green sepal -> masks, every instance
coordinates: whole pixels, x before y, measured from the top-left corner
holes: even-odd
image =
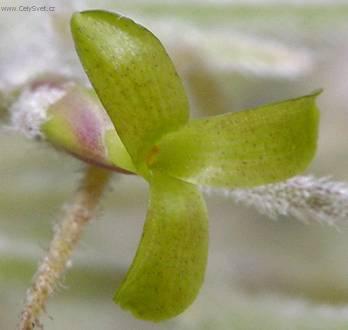
[[[147,154],[155,142],[165,134],[177,129],[188,121],[188,101],[181,82],[169,57],[158,39],[148,30],[129,19],[110,12],[96,10],[73,14],[71,26],[77,52],[85,70],[100,99],[109,115],[122,141],[132,158],[135,165],[141,167],[144,163]]]
[[[138,173],[133,163],[131,158],[114,128],[113,126],[112,129],[107,130],[104,135],[104,142],[106,149],[107,153],[107,157],[110,162],[113,166],[119,167],[133,173]]]
[[[314,101],[318,93],[314,93],[306,96],[235,113],[230,113],[214,117],[192,121],[179,131],[167,135],[156,146],[156,159],[152,159],[151,164],[152,169],[159,170],[177,178],[196,184],[218,187],[250,187],[284,180],[306,169],[315,154],[317,142],[319,113]]]
[[[130,310],[136,317],[147,320],[158,321],[173,317],[184,311],[195,299],[203,282],[207,259],[208,241],[208,231],[206,207],[203,199],[198,189],[192,185],[163,175],[155,174],[151,181],[150,198],[149,207],[142,238],[132,265],[124,281],[115,296],[115,302],[119,304],[125,309]]]

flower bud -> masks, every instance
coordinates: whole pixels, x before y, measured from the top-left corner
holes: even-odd
[[[12,128],[22,133],[29,138],[42,139],[82,160],[95,165],[105,167],[115,171],[128,172],[135,171],[133,164],[114,127],[98,98],[93,91],[78,85],[77,83],[60,78],[51,78],[34,81],[20,91],[18,97],[10,108]]]

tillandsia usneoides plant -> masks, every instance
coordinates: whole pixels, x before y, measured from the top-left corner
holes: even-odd
[[[299,190],[295,183],[292,190],[287,190],[278,182],[288,179],[305,170],[314,156],[317,142],[319,113],[314,101],[320,92],[243,111],[189,121],[189,105],[181,80],[161,43],[150,31],[127,18],[111,12],[93,10],[74,14],[71,21],[71,29],[77,53],[94,89],[90,90],[62,77],[36,79],[16,94],[16,102],[11,104],[12,127],[30,137],[44,140],[84,161],[88,166],[84,179],[64,217],[56,229],[48,252],[40,264],[31,287],[28,291],[19,324],[21,330],[40,327],[39,317],[45,306],[47,299],[54,291],[86,224],[92,218],[112,172],[138,175],[148,182],[150,189],[150,199],[142,237],[134,261],[114,297],[115,302],[138,318],[154,321],[166,320],[183,312],[194,300],[203,284],[208,252],[208,222],[206,208],[201,190],[222,188],[229,191],[233,188],[237,200],[251,197],[258,202],[258,193],[277,205],[285,193],[296,196]],[[291,213],[291,203],[286,210],[279,208],[278,213]],[[328,190],[327,195],[334,192],[324,181]],[[273,188],[255,187],[267,184]],[[274,214],[265,207],[264,212]]]

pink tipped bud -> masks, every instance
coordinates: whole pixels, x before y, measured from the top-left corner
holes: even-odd
[[[33,81],[21,90],[17,99],[10,108],[12,128],[30,138],[43,139],[49,142],[59,149],[62,149],[84,161],[116,171],[127,172],[134,172],[135,170],[131,160],[127,152],[117,134],[113,125],[94,92],[80,86],[73,82],[58,78]]]

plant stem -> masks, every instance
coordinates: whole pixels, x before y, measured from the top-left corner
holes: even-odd
[[[79,241],[85,225],[94,217],[97,206],[101,196],[106,187],[111,175],[109,171],[91,166],[87,169],[80,187],[74,196],[72,204],[65,212],[63,219],[57,226],[47,254],[43,259],[34,277],[32,287],[27,291],[24,308],[22,312],[18,329],[21,330],[33,330],[36,326],[43,328],[38,319],[41,312],[45,309],[45,305],[48,298],[54,291],[62,274],[63,274],[70,260],[71,255],[75,247]]]

